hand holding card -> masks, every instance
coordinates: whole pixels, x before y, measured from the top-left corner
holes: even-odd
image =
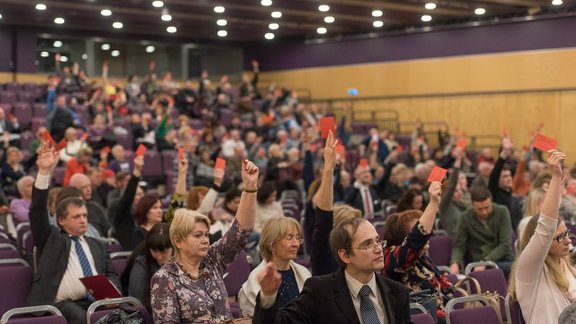
[[[137,149],[135,153],[136,156],[144,156],[147,151],[147,149],[145,145],[144,144],[140,144]]]
[[[443,179],[447,173],[447,170],[443,168],[436,166],[432,169],[432,170],[427,180],[429,182],[442,182]]]
[[[185,157],[183,148],[179,147],[178,150],[178,160],[181,161],[185,158],[183,157]]]
[[[214,169],[223,170],[226,168],[226,160],[221,158],[217,158],[215,162],[215,165]]]
[[[51,135],[49,131],[45,131],[42,136],[45,142],[46,142],[51,145],[54,145],[55,143],[55,142]]]
[[[60,151],[66,147],[67,146],[67,142],[66,139],[62,139],[56,146],[56,150],[59,151]]]

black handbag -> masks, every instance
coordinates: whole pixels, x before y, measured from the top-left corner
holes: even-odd
[[[120,307],[107,315],[99,319],[95,324],[140,324],[144,323],[144,318],[141,312],[137,309],[132,309],[128,307]]]
[[[409,295],[409,299],[410,303],[416,303],[421,304],[434,319],[435,323],[437,320],[437,311],[436,296],[431,293],[429,289],[424,290],[417,292],[411,292]]]

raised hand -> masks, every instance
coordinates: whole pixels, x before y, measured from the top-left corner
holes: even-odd
[[[43,141],[37,151],[37,155],[38,155],[36,163],[40,174],[47,175],[51,174],[51,170],[56,166],[59,160],[59,153],[50,143]]]
[[[565,160],[566,156],[565,154],[559,151],[555,150],[551,150],[547,153],[549,153],[548,161],[547,162],[553,176],[562,178],[562,168],[561,161]]]
[[[442,195],[441,184],[440,182],[432,182],[429,187],[428,190],[430,198],[430,202],[433,203],[440,203],[441,195]]]
[[[186,174],[187,172],[188,166],[188,162],[186,158],[182,158],[184,159],[179,160],[178,165],[178,173],[181,174]]]
[[[330,169],[334,169],[336,161],[336,148],[338,141],[339,140],[335,139],[334,135],[330,129],[328,136],[326,140],[324,152],[324,168]]]
[[[142,175],[142,171],[144,164],[144,157],[142,156],[136,156],[134,159],[134,164],[133,175],[137,177],[139,177]]]
[[[224,178],[225,174],[225,170],[223,169],[215,169],[214,172],[214,184],[218,187],[220,187],[222,185]]]
[[[257,166],[252,162],[245,158],[242,162],[242,168],[241,172],[242,176],[243,186],[246,189],[252,190],[256,188],[258,182],[259,170]]]
[[[272,262],[268,262],[264,267],[257,275],[257,279],[261,287],[261,291],[264,296],[271,296],[275,294],[278,290],[281,284],[282,280],[281,276]]]

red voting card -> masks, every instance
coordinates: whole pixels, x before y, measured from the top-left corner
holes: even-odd
[[[215,167],[213,168],[223,170],[226,168],[226,160],[221,158],[217,158],[215,163]]]
[[[359,163],[359,167],[368,167],[368,163],[367,159],[363,158],[364,159],[360,159]]]
[[[398,144],[395,148],[395,151],[398,153],[402,153],[404,151],[404,147],[402,145]]]
[[[147,151],[147,149],[145,145],[141,144],[140,144],[137,149],[135,153],[137,157],[138,156],[144,156]]]
[[[184,151],[181,147],[179,148],[178,149],[178,160],[181,161],[184,159]]]
[[[56,146],[56,150],[60,151],[60,150],[64,149],[67,145],[67,143],[66,139],[62,139]]]
[[[447,170],[443,168],[435,166],[432,170],[427,180],[429,182],[441,182],[445,176],[447,172]]]
[[[89,292],[96,300],[100,300],[110,298],[118,298],[123,297],[119,291],[110,281],[105,275],[99,273],[99,275],[87,277],[79,278],[79,279]]]
[[[44,141],[48,142],[50,144],[54,144],[55,142],[51,135],[48,131],[45,131],[42,136],[43,136]]]
[[[335,125],[335,120],[333,116],[329,116],[331,117],[324,117],[320,119],[319,124],[320,132],[321,134],[321,138],[327,138],[330,130],[331,130],[334,135],[336,134]]]
[[[535,135],[533,146],[538,149],[542,151],[547,152],[550,150],[555,149],[557,145],[557,141],[556,140],[546,136],[539,133]]]
[[[337,144],[335,149],[336,153],[342,157],[345,155],[346,149],[344,145],[342,144]]]
[[[456,146],[460,149],[462,150],[466,150],[465,149],[467,145],[467,141],[466,138],[460,138],[457,142]]]

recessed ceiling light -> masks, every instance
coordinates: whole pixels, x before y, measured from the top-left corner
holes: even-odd
[[[218,36],[221,37],[226,37],[227,35],[227,31],[225,30],[219,30],[217,33]]]
[[[482,15],[486,13],[486,10],[483,8],[476,8],[474,12],[475,12],[476,15]]]
[[[320,5],[318,8],[318,10],[322,12],[326,12],[330,10],[330,7],[327,5],[323,4],[324,5]]]
[[[166,21],[167,22],[172,20],[172,16],[169,14],[164,14],[161,16],[161,20],[164,21]]]
[[[0,14],[0,19],[2,19],[2,14]]]
[[[112,15],[112,11],[108,9],[102,9],[101,11],[101,15],[104,16],[110,16]]]
[[[324,27],[318,27],[316,31],[317,31],[318,34],[325,34],[327,31],[328,30]]]
[[[272,1],[270,0],[261,0],[261,5],[264,6],[270,6],[272,5]]]
[[[275,35],[272,33],[267,33],[263,36],[267,39],[270,40],[274,39]]]
[[[227,20],[223,19],[218,19],[216,23],[219,26],[226,26],[227,24]]]
[[[421,20],[425,22],[428,22],[432,20],[432,17],[429,15],[422,15]]]
[[[425,9],[432,10],[436,8],[436,4],[431,2],[425,4]]]
[[[177,32],[177,28],[174,26],[168,26],[166,29],[168,33],[175,33]]]
[[[105,51],[106,51],[110,50],[111,46],[110,48],[110,44],[105,43],[101,45],[101,49]]]
[[[46,51],[42,51],[40,54],[41,57],[45,57],[44,58],[49,56],[49,53]]]
[[[155,51],[155,47],[151,45],[150,45],[146,47],[145,51],[148,53],[153,53]]]
[[[154,7],[159,8],[163,7],[164,5],[163,1],[155,0],[157,1],[153,1],[152,4]]]
[[[329,23],[333,23],[335,20],[336,19],[332,16],[327,16],[324,18],[324,22]]]
[[[118,29],[124,28],[123,27],[123,23],[121,22],[117,22],[119,21],[115,22],[112,24],[113,28]]]
[[[60,17],[56,17],[54,20],[54,23],[59,24],[63,24],[65,23],[65,19]]]
[[[383,21],[379,20],[377,20],[373,22],[373,26],[377,28],[383,27],[384,24]]]
[[[57,40],[53,42],[53,47],[59,48],[60,47],[63,45],[62,41]]]
[[[60,62],[68,62],[68,57],[66,56],[60,56]]]
[[[372,16],[375,17],[381,17],[383,14],[384,13],[380,10],[373,10],[372,12]]]
[[[277,18],[277,19],[282,17],[282,13],[279,11],[275,11],[271,13],[271,17],[273,18]]]
[[[554,5],[558,6],[563,4],[563,1],[561,0],[553,0],[552,3],[552,5]]]
[[[89,56],[85,53],[83,54],[82,54],[81,58],[82,56],[82,59],[86,60],[88,57]]]
[[[118,50],[114,50],[111,52],[111,56],[116,57],[118,57],[120,55],[120,51]]]
[[[214,12],[219,13],[223,13],[225,12],[225,8],[222,6],[215,6],[214,8]]]
[[[269,29],[273,30],[277,30],[279,28],[279,24],[275,23],[270,23],[268,26]]]
[[[47,6],[46,5],[42,3],[38,3],[37,5],[36,3],[35,9],[38,10],[42,11],[47,9]]]

